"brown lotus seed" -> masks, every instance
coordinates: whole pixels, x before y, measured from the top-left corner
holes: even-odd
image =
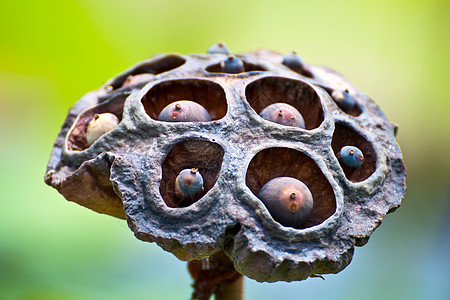
[[[311,192],[305,184],[299,180],[291,177],[278,177],[267,182],[261,189],[258,196],[260,200],[264,203],[274,220],[285,226],[297,228],[307,221],[312,211],[313,205],[313,198]]]
[[[290,105],[286,103],[275,103],[268,106],[260,112],[260,116],[265,119],[272,122],[287,126],[299,127],[300,128],[305,128],[305,123],[303,117],[297,109]]]
[[[168,105],[162,110],[157,119],[160,121],[179,122],[202,122],[211,121],[211,118],[208,112],[204,107],[197,103],[192,101],[186,100],[179,100],[181,101],[174,102]]]

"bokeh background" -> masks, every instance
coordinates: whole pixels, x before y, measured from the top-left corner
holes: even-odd
[[[246,280],[246,299],[450,299],[450,134],[449,65],[450,1],[379,0],[375,1],[208,1],[118,0],[12,1],[0,0],[0,299],[89,299],[187,299],[191,292],[186,265],[155,245],[136,240],[124,221],[101,215],[69,202],[42,181],[52,146],[69,107],[86,92],[98,88],[105,81],[135,63],[156,53],[175,52],[184,54],[198,52],[202,53],[215,42],[224,41],[232,51],[239,53],[259,48],[273,49],[285,53],[296,49],[307,63],[329,66],[341,72],[360,89],[375,99],[390,119],[400,125],[398,141],[402,148],[408,171],[408,190],[401,209],[387,217],[366,246],[356,249],[353,262],[339,274],[325,276],[326,280],[311,279],[301,282],[264,284]]]

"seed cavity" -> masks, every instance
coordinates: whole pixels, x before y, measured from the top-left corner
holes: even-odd
[[[355,106],[356,102],[356,101],[353,96],[351,96],[347,88],[343,91],[339,90],[334,90],[331,94],[331,96],[336,103],[344,112],[348,112],[352,111]]]

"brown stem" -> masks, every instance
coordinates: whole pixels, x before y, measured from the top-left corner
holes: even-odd
[[[216,291],[215,296],[215,300],[243,300],[244,298],[244,276],[240,275],[240,277],[239,277],[232,282],[228,283],[226,282],[222,284],[220,288]]]
[[[205,259],[192,261],[188,263],[188,269],[194,281],[192,285],[193,289],[192,299],[201,300],[208,300],[214,293],[216,300],[243,300],[243,289],[244,277],[236,271],[233,264],[224,252],[219,252]]]

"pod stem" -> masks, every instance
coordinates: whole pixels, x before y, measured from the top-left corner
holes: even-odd
[[[215,300],[243,300],[244,298],[244,276],[240,275],[237,279],[232,282],[224,282],[218,290],[216,291],[215,296]]]
[[[224,252],[219,252],[203,260],[196,260],[188,262],[188,269],[190,274],[194,281],[192,285],[194,290],[192,294],[192,300],[209,300],[213,294],[215,300],[244,300],[244,276],[236,271],[233,264]]]

